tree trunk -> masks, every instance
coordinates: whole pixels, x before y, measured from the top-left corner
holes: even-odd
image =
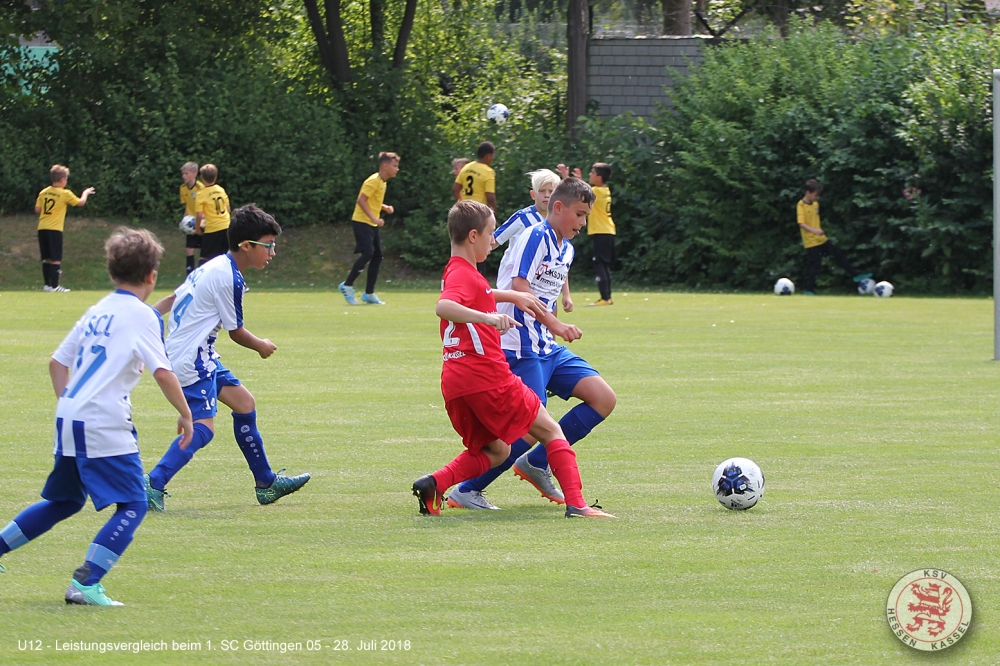
[[[772,0],[771,10],[773,19],[779,30],[781,37],[788,38],[789,22],[790,6],[789,0]]]
[[[316,0],[303,0],[311,28],[316,39],[321,62],[330,75],[335,87],[340,88],[352,78],[347,48],[341,21],[339,0],[324,0],[326,16],[324,21],[319,12]]]
[[[392,65],[393,69],[402,67],[405,61],[406,50],[408,42],[414,22],[417,5],[417,0],[406,0],[404,15],[399,31],[395,47]]]
[[[692,5],[691,0],[661,0],[663,12],[663,34],[667,35],[690,36],[692,33]]]
[[[385,0],[369,0],[369,7],[372,47],[375,60],[381,60],[384,44]]]
[[[587,6],[585,0],[569,0],[568,7],[567,33],[568,53],[567,72],[568,76],[567,101],[567,128],[571,135],[575,133],[578,118],[586,114],[587,94]]]

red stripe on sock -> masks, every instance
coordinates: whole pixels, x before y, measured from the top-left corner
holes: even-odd
[[[444,492],[449,488],[454,485],[479,476],[491,468],[490,459],[483,453],[479,451],[473,453],[466,450],[441,469],[433,474],[439,492]]]
[[[545,448],[551,471],[558,481],[566,500],[567,506],[582,507],[586,506],[582,491],[582,481],[580,477],[575,452],[566,439],[556,439],[547,444]]]

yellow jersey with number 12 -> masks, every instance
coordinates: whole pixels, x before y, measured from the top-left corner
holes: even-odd
[[[616,235],[616,226],[611,216],[611,204],[612,200],[609,187],[605,186],[592,188],[596,198],[591,213],[588,217],[587,230],[587,235],[602,234]]]
[[[80,200],[71,190],[64,188],[58,188],[50,186],[42,190],[37,197],[35,206],[40,209],[38,230],[48,230],[63,231],[68,204],[76,207]]]
[[[214,184],[206,187],[197,193],[196,200],[196,211],[205,214],[205,223],[204,234],[227,230],[230,224],[229,199],[227,194],[221,186]]]
[[[461,185],[460,200],[473,200],[487,205],[486,193],[495,193],[495,171],[488,165],[474,161],[466,165],[457,176],[455,182]]]

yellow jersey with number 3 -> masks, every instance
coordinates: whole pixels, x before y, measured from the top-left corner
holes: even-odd
[[[37,197],[35,205],[40,209],[38,230],[50,230],[63,231],[65,221],[67,206],[76,206],[80,200],[70,189],[49,186],[42,190]]]
[[[797,203],[797,224],[806,224],[806,225],[822,231],[819,213],[819,202],[817,201],[812,204],[807,204],[801,200]],[[800,227],[802,242],[806,249],[824,244],[829,240],[825,234],[815,234]]]
[[[367,178],[364,182],[360,191],[358,199],[362,194],[367,196],[367,204],[373,216],[377,219],[382,217],[382,206],[387,187],[387,182],[381,178],[379,173],[377,172]],[[377,228],[378,225],[372,222],[357,202],[352,217],[352,221],[364,223]]]
[[[488,165],[474,161],[466,165],[460,172],[454,181],[461,186],[460,200],[473,200],[487,205],[486,193],[495,193],[495,171]]]
[[[586,226],[588,235],[601,234],[605,234],[616,235],[616,226],[611,216],[611,204],[612,200],[610,190],[606,185],[601,187],[591,187],[594,193],[596,198]]]
[[[189,188],[186,183],[182,183],[179,190],[180,196],[180,201],[185,207],[185,215],[189,215],[193,216],[197,213],[196,204],[196,199],[197,195],[205,186],[200,180],[196,180],[193,188]]]
[[[204,213],[205,219],[204,234],[227,230],[230,224],[229,199],[224,189],[217,184],[205,187],[196,194],[196,212]]]

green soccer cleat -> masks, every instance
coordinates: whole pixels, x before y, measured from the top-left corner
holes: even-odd
[[[150,484],[150,478],[148,474],[144,474],[144,482],[148,506],[149,509],[157,512],[165,512],[165,499],[171,495],[164,490],[154,489]]]
[[[107,596],[103,587],[100,583],[89,586],[84,585],[78,581],[74,579],[66,591],[65,600],[67,604],[104,606],[125,606],[122,602],[114,600]]]
[[[285,496],[295,492],[302,488],[311,478],[310,474],[306,473],[295,476],[285,476],[281,473],[285,471],[284,467],[277,472],[274,480],[270,486],[265,488],[255,487],[257,501],[262,505],[270,504]]]
[[[854,282],[859,283],[871,278],[873,274],[869,272],[867,273],[863,273],[856,275],[852,278]]]

